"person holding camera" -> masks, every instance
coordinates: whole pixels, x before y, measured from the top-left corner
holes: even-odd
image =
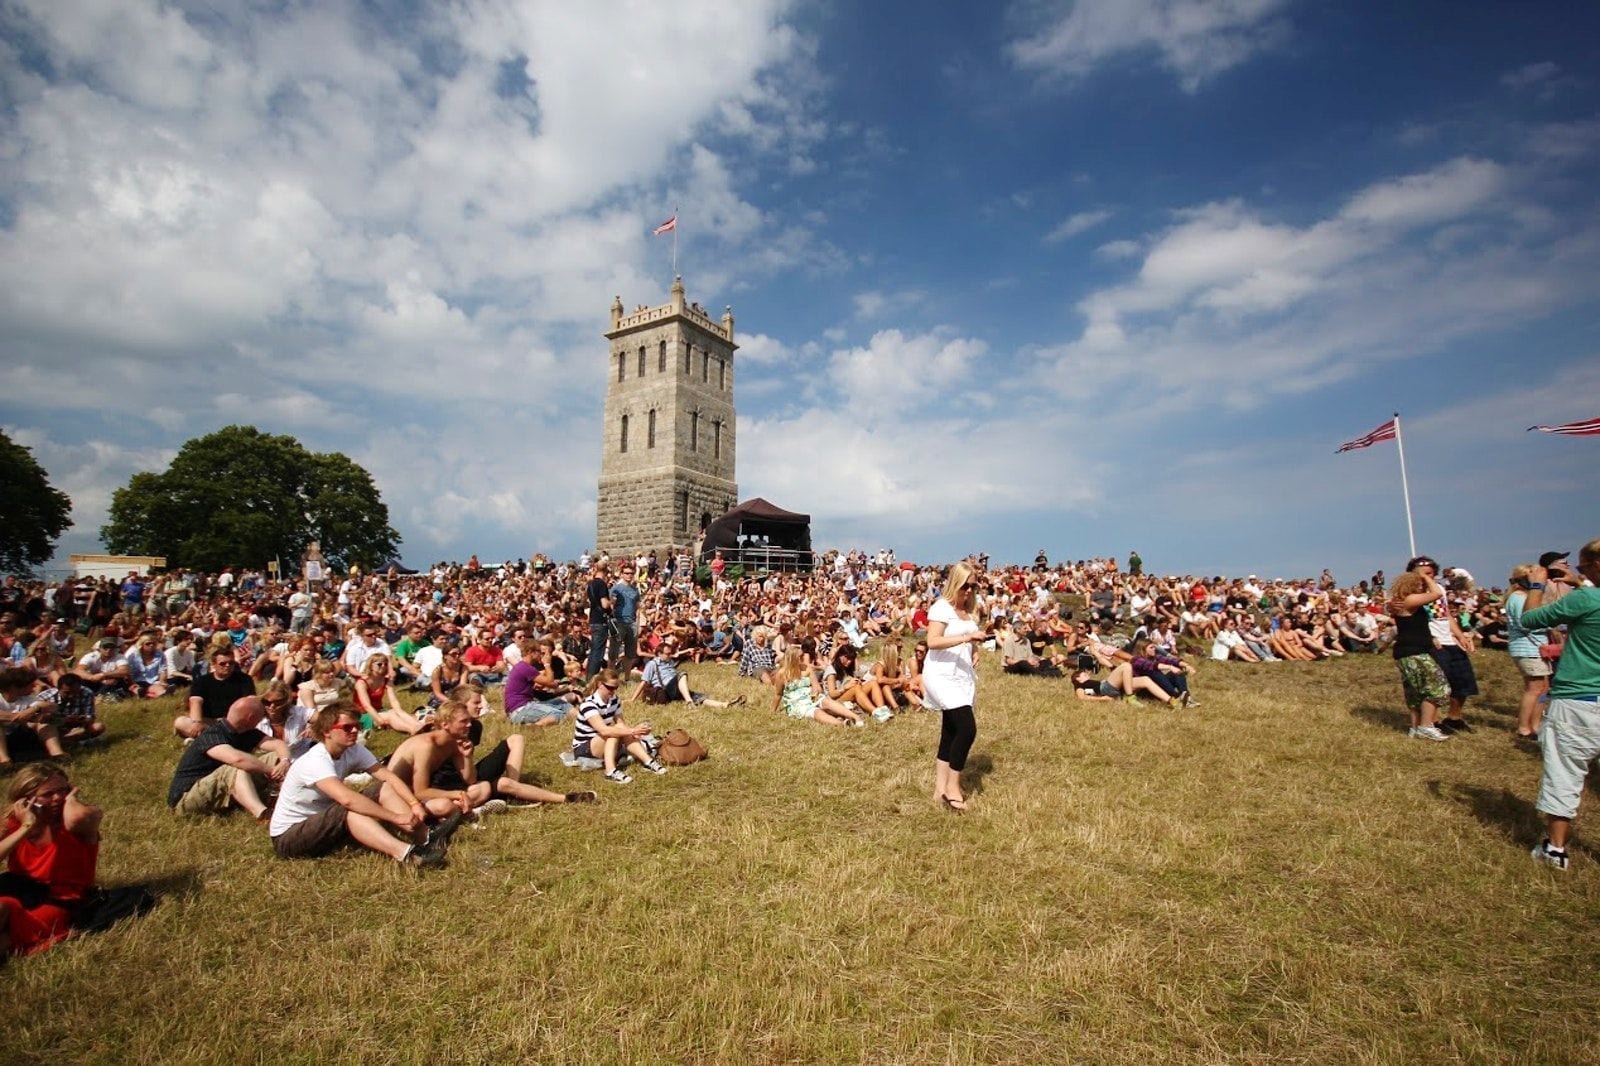
[[[1543,770],[1536,808],[1547,817],[1548,836],[1530,852],[1535,860],[1560,870],[1569,868],[1567,844],[1589,768],[1600,754],[1600,590],[1593,586],[1600,582],[1600,538],[1592,539],[1579,550],[1577,571],[1589,584],[1573,588],[1552,605],[1543,603],[1548,581],[1576,584],[1563,558],[1530,569],[1526,603],[1520,622],[1531,631],[1567,625],[1567,640],[1549,689],[1550,703],[1539,735],[1543,757]]]

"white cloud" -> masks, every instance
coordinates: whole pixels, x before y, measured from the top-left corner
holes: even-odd
[[[1084,76],[1097,66],[1126,53],[1157,52],[1163,65],[1175,74],[1186,91],[1195,92],[1207,80],[1282,42],[1287,32],[1280,14],[1288,0],[1076,0],[1048,5],[1049,17],[1036,31],[1010,44],[1009,53],[1018,66],[1050,76],[1074,78]]]
[[[1052,229],[1044,238],[1045,243],[1058,243],[1096,227],[1112,217],[1113,212],[1105,209],[1076,212]]]
[[[667,242],[648,233],[677,199],[683,204],[682,255],[695,265],[693,297],[705,300],[779,268],[840,262],[840,253],[814,235],[820,215],[771,219],[746,199],[747,166],[807,159],[832,132],[812,114],[826,83],[816,71],[815,43],[786,23],[786,0],[630,5],[624,18],[608,7],[510,0],[482,5],[420,5],[401,23],[384,23],[356,5],[298,5],[222,18],[159,0],[24,1],[3,12],[7,64],[0,169],[0,310],[9,407],[38,414],[113,412],[172,444],[219,421],[250,420],[297,433],[308,446],[372,459],[402,532],[425,544],[453,529],[498,528],[505,536],[578,537],[574,523],[592,523],[597,448],[539,470],[482,457],[528,455],[533,435],[563,455],[572,439],[591,439],[603,384],[600,333],[611,298],[665,300]],[[402,465],[376,454],[374,428],[396,424],[471,428],[493,448],[453,460],[451,450],[394,439]],[[85,498],[106,497],[126,473],[82,462]],[[735,167],[719,145],[732,136],[748,144]],[[555,479],[564,495],[553,505],[544,489]]]
[[[1107,259],[1119,259],[1130,258],[1139,254],[1143,247],[1136,241],[1124,239],[1120,239],[1103,244],[1096,248],[1096,254]]]
[[[875,319],[905,312],[923,303],[929,294],[917,288],[890,292],[870,290],[856,294],[852,299],[855,317],[862,319]]]
[[[739,363],[760,366],[768,366],[788,362],[793,356],[791,349],[777,338],[758,333],[736,337],[739,347],[736,358]]]
[[[829,380],[852,408],[880,409],[891,396],[894,403],[906,404],[932,398],[958,385],[974,391],[983,387],[973,362],[984,354],[988,346],[976,339],[949,336],[945,331],[908,336],[895,328],[875,333],[866,346],[836,351],[829,362]]]

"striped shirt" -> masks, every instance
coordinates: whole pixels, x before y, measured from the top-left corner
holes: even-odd
[[[598,688],[580,704],[573,736],[572,750],[588,755],[591,741],[600,735],[591,717],[598,716],[604,725],[610,726],[616,723],[622,712],[621,703],[614,692],[608,700],[601,697]]]

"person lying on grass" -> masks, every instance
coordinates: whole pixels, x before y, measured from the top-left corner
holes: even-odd
[[[652,739],[650,723],[632,726],[624,720],[618,695],[619,677],[613,669],[604,668],[591,680],[588,694],[578,709],[571,751],[577,759],[601,759],[606,780],[619,784],[629,784],[632,778],[616,766],[620,752],[624,750],[649,771],[658,775],[666,773],[666,767],[657,762],[649,745]]]
[[[781,663],[772,676],[775,691],[773,710],[782,710],[788,717],[814,720],[827,725],[848,725],[858,727],[865,725],[862,715],[824,694],[800,647],[792,645],[785,652]]]
[[[731,701],[714,699],[690,690],[688,674],[680,671],[674,657],[677,650],[676,642],[672,637],[663,640],[643,672],[641,680],[632,698],[635,702],[644,698],[650,690],[658,694],[653,702],[667,703],[680,701],[717,708],[742,705],[746,700],[742,694]]]
[[[284,859],[320,856],[354,843],[412,867],[443,866],[449,839],[461,821],[460,812],[450,815],[431,831],[427,828],[425,808],[406,783],[384,766],[359,741],[360,713],[352,703],[339,703],[319,710],[310,721],[310,733],[319,742],[293,763],[284,779],[269,827],[275,854]],[[369,773],[373,779],[358,793],[343,782],[350,774]]]
[[[1179,697],[1171,696],[1150,678],[1135,676],[1131,663],[1118,663],[1104,680],[1098,680],[1092,671],[1080,669],[1073,673],[1072,680],[1075,695],[1079,700],[1094,701],[1105,701],[1123,699],[1129,702],[1135,702],[1139,695],[1145,695],[1173,709],[1181,707],[1183,702]]]
[[[445,818],[455,811],[497,813],[507,809],[507,799],[529,804],[583,802],[595,799],[594,792],[556,793],[521,781],[526,738],[517,733],[510,734],[485,756],[473,763],[472,754],[482,735],[482,723],[464,697],[477,697],[477,693],[459,691],[427,721],[423,731],[403,742],[388,758],[388,769],[408,783],[433,818]]]

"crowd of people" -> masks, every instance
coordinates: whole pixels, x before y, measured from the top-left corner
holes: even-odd
[[[413,867],[439,866],[460,823],[522,805],[594,802],[594,791],[556,793],[526,780],[524,736],[516,731],[480,755],[487,692],[497,691],[509,725],[539,729],[565,724],[573,731],[562,761],[631,784],[630,768],[665,774],[651,722],[630,722],[622,704],[739,705],[744,695],[715,695],[718,661],[772,688],[772,710],[795,720],[860,728],[922,707],[942,714],[933,799],[954,814],[969,808],[960,780],[976,734],[977,650],[993,649],[1006,673],[1058,680],[1064,699],[1142,701],[1176,710],[1199,706],[1191,687],[1195,657],[1245,664],[1322,660],[1388,651],[1397,659],[1413,738],[1438,741],[1472,730],[1462,708],[1477,691],[1471,656],[1479,646],[1507,649],[1525,678],[1517,735],[1544,738],[1547,785],[1539,805],[1552,819],[1550,839],[1535,856],[1565,868],[1567,825],[1576,810],[1575,770],[1600,744],[1594,713],[1593,595],[1553,552],[1512,572],[1505,592],[1419,556],[1390,587],[1381,572],[1343,588],[1329,575],[1297,580],[1149,575],[1135,552],[1124,566],[1110,558],[993,568],[980,556],[946,567],[914,566],[882,553],[830,553],[813,572],[733,576],[718,558],[696,575],[686,559],[585,557],[573,563],[439,564],[422,573],[356,571],[328,581],[277,581],[251,570],[47,583],[8,578],[0,586],[0,764],[32,753],[50,773],[17,773],[2,851],[15,871],[50,871],[23,843],[44,841],[60,858],[63,882],[48,914],[13,894],[2,895],[12,950],[35,950],[64,935],[74,893],[91,874],[100,815],[72,793],[60,766],[73,746],[102,738],[104,703],[180,695],[172,733],[182,741],[166,800],[180,816],[240,811],[262,823],[276,855],[307,858],[354,844]],[[389,730],[399,744],[382,760],[366,744],[372,733]],[[1599,543],[1581,552],[1579,569],[1589,581]]]

